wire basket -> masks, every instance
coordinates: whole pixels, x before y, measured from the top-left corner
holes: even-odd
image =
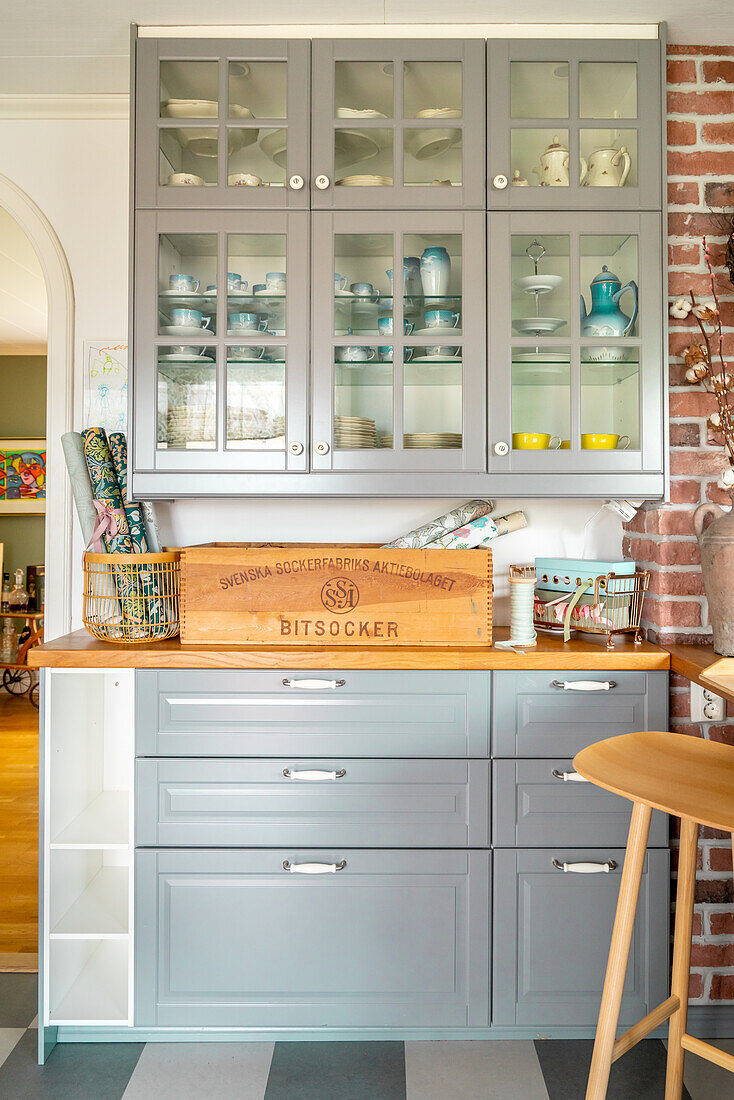
[[[180,631],[180,556],[179,552],[124,554],[86,552],[84,556],[83,621],[88,632],[100,640],[128,643],[142,643],[154,640],[164,640],[178,635]]]
[[[597,576],[592,587],[582,593],[578,601],[574,602],[574,592],[545,592],[536,588],[534,607],[534,626],[541,629],[563,632],[567,619],[571,630],[590,634],[607,635],[607,648],[613,648],[613,636],[620,634],[633,634],[635,643],[640,645],[643,639],[640,630],[643,601],[650,582],[650,572],[641,570],[629,575],[618,575],[613,573]]]

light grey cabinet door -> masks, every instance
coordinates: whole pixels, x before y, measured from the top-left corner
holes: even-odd
[[[483,40],[429,39],[368,40],[352,38],[340,40],[319,39],[312,44],[313,99],[312,200],[313,209],[433,209],[484,208],[485,199],[485,46]]]
[[[308,288],[308,214],[304,212],[243,212],[145,211],[136,216],[132,419],[133,493],[135,473],[160,473],[162,490],[217,492],[217,475],[306,470],[308,458],[307,411],[309,345]]]
[[[493,764],[492,839],[495,847],[545,847],[550,843],[562,846],[572,846],[582,841],[591,846],[626,846],[632,806],[631,802],[583,780],[574,769],[570,758],[495,760]],[[654,811],[649,840],[651,846],[668,847],[668,816]]]
[[[139,670],[136,675],[136,750],[139,755],[279,757],[283,756],[324,758],[488,757],[490,674],[485,672],[365,671],[218,671]],[[321,680],[323,686],[307,686]]]
[[[136,765],[136,844],[140,846],[274,846],[291,844],[316,846],[452,848],[488,846],[489,840],[489,768],[486,761],[293,759],[289,757],[276,760],[138,759]]]
[[[135,205],[139,208],[180,209],[308,209],[310,172],[310,42],[306,40],[143,38],[136,41],[135,90]]]
[[[584,747],[602,739],[630,732],[667,729],[668,713],[668,672],[533,672],[499,671],[493,675],[493,755],[497,757],[572,757]],[[576,690],[573,685],[581,682],[597,682],[600,691]]]
[[[599,475],[599,492],[603,494],[602,479],[610,475],[657,474],[663,471],[664,309],[661,270],[661,218],[656,212],[550,213],[540,212],[490,214],[488,254],[492,257],[495,276],[490,278],[488,314],[492,319],[489,358],[489,472],[533,475],[527,487],[552,480],[561,496],[570,490],[575,475]]]
[[[136,851],[136,909],[135,1024],[139,1026],[376,1027],[485,1026],[488,1022],[488,987],[489,851],[359,851],[343,849],[283,849],[264,851]],[[285,867],[316,863],[341,869],[319,874],[295,873]]]
[[[494,853],[493,1024],[518,1025],[533,1027],[594,1026],[597,1020],[625,852],[620,848],[550,849],[538,850],[499,850]],[[619,1022],[625,1028],[640,1019],[667,997],[669,940],[669,851],[652,848],[647,852]],[[553,859],[561,863],[595,862],[602,866],[610,860],[617,864],[609,873],[577,873],[556,869]]]
[[[526,40],[490,40],[488,47],[488,204],[491,209],[568,210],[661,209],[663,204],[662,131],[661,104],[665,101],[664,46],[659,40],[639,41],[596,40],[573,42]]]
[[[312,214],[312,256],[313,406],[311,467],[314,471],[393,472],[435,473],[485,470],[486,457],[485,408],[485,215],[480,212],[392,212],[380,210]]]

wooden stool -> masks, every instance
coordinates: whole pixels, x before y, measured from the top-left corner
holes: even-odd
[[[734,1057],[686,1033],[692,926],[699,824],[734,833],[734,747],[668,732],[640,732],[608,739],[582,750],[574,759],[574,769],[590,782],[633,801],[633,809],[586,1096],[586,1100],[605,1100],[612,1063],[665,1021],[670,1019],[665,1100],[681,1100],[684,1057],[688,1050],[734,1073]],[[681,832],[671,989],[671,996],[617,1039],[615,1038],[653,807],[681,818]]]

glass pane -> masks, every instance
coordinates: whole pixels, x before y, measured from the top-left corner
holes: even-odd
[[[411,448],[457,449],[462,447],[462,350],[460,346],[405,347],[403,372],[404,388],[404,447]]]
[[[283,128],[239,128],[228,128],[228,186],[285,186],[287,158],[287,130]]]
[[[157,449],[212,450],[216,445],[216,348],[208,346],[183,346],[158,348]]]
[[[228,72],[228,117],[232,119],[247,120],[252,118],[285,119],[287,115],[287,63],[283,61],[240,61],[230,61]]]
[[[285,450],[285,346],[267,346],[238,345],[227,347],[227,448],[242,450]]]
[[[403,267],[404,317],[414,325],[414,334],[438,338],[453,337],[462,331],[462,239],[460,234],[440,233],[406,233],[403,237],[404,260]]]
[[[606,450],[638,450],[640,445],[639,410],[639,348],[609,348],[583,347],[581,358],[581,449]],[[608,358],[610,353],[625,356],[621,358]]]
[[[218,130],[214,128],[185,128],[163,127],[159,133],[159,182],[161,186],[197,186],[216,185],[218,177]]]
[[[638,187],[637,130],[597,130],[581,129],[580,134],[580,144],[582,175],[580,180],[584,186],[605,187]]]
[[[462,117],[462,63],[458,61],[442,62],[425,62],[412,61],[404,63],[403,84],[403,118],[432,118],[443,120]]]
[[[372,119],[393,118],[394,84],[394,66],[392,62],[336,61],[335,66],[335,110],[336,118]]]
[[[218,61],[199,61],[177,60],[175,61],[161,61],[160,66],[160,116],[166,118],[216,118],[218,114]]]
[[[228,316],[228,336],[244,336],[257,331],[285,336],[286,319],[286,234],[251,233],[247,234],[229,234],[228,240],[227,308]]]
[[[392,234],[348,234],[335,234],[334,242],[335,258],[334,284],[335,326],[334,336],[358,335],[374,335],[379,332],[378,321],[382,319],[382,332],[388,318],[391,323],[393,310],[392,289],[394,244]]]
[[[393,446],[393,384],[392,347],[382,349],[382,355],[378,355],[377,348],[360,345],[335,348],[334,385],[334,446],[336,450],[359,450]]]
[[[542,235],[536,238],[529,235],[513,234],[512,239],[512,328],[515,335],[538,337],[565,334],[568,330],[569,314],[569,301],[570,241],[567,235]]]
[[[579,67],[579,113],[581,118],[637,118],[637,64],[633,62],[580,62]]]
[[[336,186],[376,187],[393,185],[393,131],[389,129],[369,129],[359,130],[338,127],[334,131]]]
[[[513,129],[511,133],[511,157],[513,173],[511,181],[512,186],[569,186],[569,153],[568,144],[569,138],[567,130]]]
[[[558,62],[511,62],[510,70],[511,118],[569,118],[569,62]]]
[[[638,335],[638,237],[632,234],[582,235],[580,239],[581,330],[582,336],[603,338],[614,337],[623,338]],[[615,343],[606,346],[607,358],[613,360],[623,358],[624,347]]]
[[[457,128],[408,128],[404,129],[404,181],[406,185],[461,186],[462,180],[462,130]]]
[[[206,289],[215,283],[217,267],[217,234],[162,234],[159,239],[158,286],[158,330],[160,335],[175,337],[201,337],[203,328],[212,333],[216,332],[216,316],[215,301]]]
[[[570,350],[566,348],[524,348],[514,347],[512,355],[512,445],[514,450],[570,449],[570,413],[571,405]]]

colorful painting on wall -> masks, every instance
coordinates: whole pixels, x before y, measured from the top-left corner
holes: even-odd
[[[45,513],[46,485],[46,441],[41,439],[0,439],[0,513]]]

